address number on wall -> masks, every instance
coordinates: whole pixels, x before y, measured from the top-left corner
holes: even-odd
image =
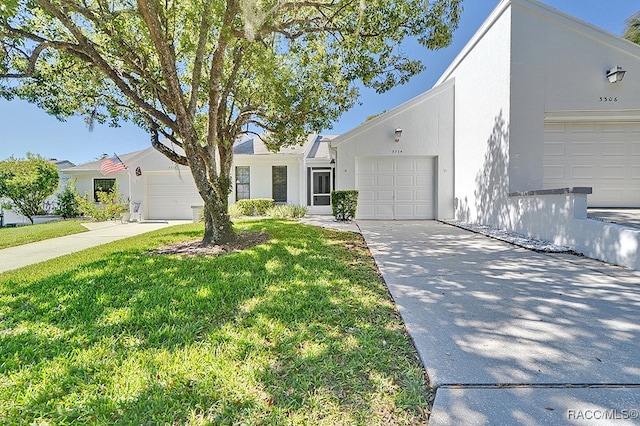
[[[599,100],[599,102],[603,103],[608,102],[606,103],[611,102],[613,103],[618,102],[618,98],[616,97],[600,97]]]
[[[392,149],[392,154],[400,154],[404,151],[398,149],[394,149],[393,151]]]

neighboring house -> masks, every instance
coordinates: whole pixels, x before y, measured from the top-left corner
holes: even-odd
[[[310,212],[318,214],[331,214],[329,195],[333,187],[333,164],[329,152],[330,138],[317,135],[310,135],[304,145],[285,148],[276,153],[269,152],[259,138],[244,140],[234,145],[234,159],[232,169],[232,188],[229,198],[230,205],[241,198],[273,198],[277,203],[309,206]],[[66,169],[67,173],[76,179],[75,187],[79,194],[94,197],[98,189],[106,190],[117,184],[120,193],[140,207],[140,218],[146,220],[191,219],[193,215],[193,207],[202,206],[203,202],[197,191],[191,172],[187,167],[177,165],[151,147],[140,151],[118,155],[129,170],[103,176],[99,170],[103,160],[96,161]]]
[[[58,160],[52,157],[49,161],[56,165],[58,169],[59,179],[58,189],[55,193],[47,198],[44,202],[44,210],[48,213],[52,214],[57,206],[57,195],[65,188],[70,177],[71,176],[63,172],[63,170],[74,166],[74,164],[67,160]],[[29,224],[31,223],[28,218],[17,213],[12,210],[3,210],[4,216],[2,220],[3,224]]]
[[[336,189],[359,189],[360,195],[356,219],[454,219],[482,223],[539,237],[570,246],[586,254],[618,263],[640,267],[640,235],[635,231],[586,220],[586,206],[595,207],[640,207],[640,47],[630,42],[533,0],[503,0],[440,78],[431,90],[334,139],[331,146],[336,150]],[[618,66],[627,73],[623,81],[612,72]]]

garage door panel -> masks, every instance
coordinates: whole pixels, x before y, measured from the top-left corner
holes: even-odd
[[[360,192],[358,206],[357,217],[363,219],[431,219],[435,218],[434,207],[434,157],[415,157],[405,158],[373,157],[371,158],[358,158],[356,165],[356,176],[357,188]],[[374,175],[375,186],[361,184],[368,183],[370,175]],[[367,194],[373,192],[373,196]],[[369,172],[375,170],[374,174]]]
[[[394,185],[394,176],[392,175],[380,175],[376,176],[376,182],[378,187],[393,187]]]
[[[366,187],[375,187],[375,176],[373,175],[358,175],[356,179],[356,185],[361,188]]]
[[[396,186],[406,187],[410,187],[414,186],[414,176],[409,175],[407,176],[396,176],[396,180],[395,182]]]
[[[601,177],[604,179],[623,179],[625,174],[625,169],[621,167],[611,166],[601,166]]]
[[[395,201],[398,202],[413,201],[414,199],[414,192],[409,190],[410,191],[406,191],[398,190],[395,193]]]
[[[565,154],[565,145],[562,143],[546,143],[544,146],[544,155],[556,155],[560,156]]]
[[[375,199],[375,192],[372,190],[363,190],[361,189],[358,196],[361,201],[367,202],[374,201]]]
[[[375,163],[375,165],[374,170],[378,173],[390,173],[394,172],[394,164],[392,163],[381,162],[379,163]]]
[[[626,156],[626,144],[618,142],[619,143],[605,142],[602,144],[601,151],[602,155],[609,156]]]
[[[594,171],[595,167],[593,166],[572,166],[570,169],[570,175],[572,179],[593,179],[595,175]]]
[[[640,122],[591,122],[587,123],[545,123],[545,130],[543,172],[543,189],[550,189],[577,186],[588,186],[593,188],[593,193],[588,196],[588,205],[592,207],[640,207],[640,132]]]
[[[392,190],[379,190],[377,191],[376,192],[375,201],[383,202],[388,201],[393,201],[394,199],[394,191]]]
[[[571,145],[571,154],[578,156],[591,156],[595,154],[595,147],[593,143],[575,143]]]

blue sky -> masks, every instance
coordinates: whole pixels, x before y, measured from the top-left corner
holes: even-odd
[[[81,117],[75,117],[65,122],[61,122],[28,103],[19,100],[7,101],[0,98],[0,161],[10,156],[25,157],[27,151],[49,158],[66,159],[78,164],[94,160],[103,153],[125,153],[150,147],[149,135],[134,125],[127,123],[118,128],[97,125],[90,133]],[[339,134],[347,131],[365,121],[366,117],[394,107],[414,97],[430,88],[499,2],[499,0],[465,0],[461,22],[454,36],[452,45],[433,53],[417,47],[407,47],[408,54],[422,59],[426,65],[426,70],[406,84],[395,88],[384,94],[379,95],[372,91],[362,91],[361,102],[334,124],[333,129],[325,130],[324,134]],[[544,3],[617,35],[622,35],[627,17],[640,10],[640,3],[634,0],[543,0]]]

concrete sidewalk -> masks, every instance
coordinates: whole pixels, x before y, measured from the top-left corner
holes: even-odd
[[[640,272],[608,265],[586,258],[563,254],[539,254],[438,222],[357,221],[413,339],[433,385],[437,389],[430,425],[515,424],[640,424]]]
[[[90,230],[85,232],[4,249],[0,250],[0,273],[48,260],[96,246],[170,226],[185,223],[190,223],[190,221],[159,221],[122,223],[115,221],[94,223],[89,222],[84,225]]]

